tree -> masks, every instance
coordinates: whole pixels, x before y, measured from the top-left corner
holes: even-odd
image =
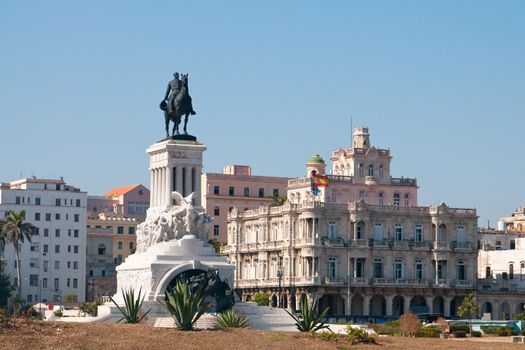
[[[472,328],[471,324],[472,316],[476,315],[480,308],[480,306],[475,299],[474,293],[470,293],[463,299],[459,307],[458,308],[458,315],[461,317],[467,317],[467,318],[469,322],[469,329],[471,336],[472,334]]]
[[[283,205],[287,200],[287,196],[285,195],[281,195],[275,194],[273,197],[273,201],[272,205],[279,206]]]
[[[417,316],[415,314],[411,313],[407,313],[402,315],[399,320],[400,324],[400,328],[404,335],[407,336],[413,336],[421,327],[421,323]]]
[[[17,275],[17,294],[18,298],[21,298],[21,268],[19,252],[19,242],[24,243],[25,239],[31,242],[31,237],[35,229],[34,225],[25,221],[25,209],[19,212],[9,211],[7,218],[3,223],[0,230],[2,233],[0,236],[5,243],[12,244],[15,251]]]
[[[4,272],[5,264],[4,260],[0,260],[0,309],[7,306],[7,302],[9,298],[11,295],[11,293],[14,289],[11,284],[9,275],[8,274]]]

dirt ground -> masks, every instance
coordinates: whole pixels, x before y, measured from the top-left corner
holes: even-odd
[[[380,337],[378,345],[369,344],[351,346],[342,336],[336,341],[322,341],[305,334],[262,331],[247,329],[243,329],[227,331],[206,331],[184,332],[168,329],[161,329],[143,325],[109,324],[82,324],[43,322],[30,323],[20,322],[14,328],[0,329],[0,349],[98,349],[206,349],[223,349],[234,350],[247,349],[251,350],[290,349],[302,350],[307,349],[336,349],[340,350],[349,349],[405,350],[416,349],[430,350],[435,349],[448,349],[491,350],[498,347],[502,349],[525,349],[525,345],[507,343],[509,338],[483,338],[482,342],[474,339],[465,341],[415,338],[389,337]],[[500,341],[507,341],[504,345]]]

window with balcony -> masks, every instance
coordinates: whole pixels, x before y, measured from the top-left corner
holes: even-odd
[[[363,165],[362,163],[358,165],[358,177],[362,177],[364,176],[364,172]]]
[[[465,227],[463,226],[457,226],[456,231],[457,239],[457,243],[460,244],[465,243]]]
[[[438,279],[446,279],[446,261],[444,260],[439,260],[438,263],[438,267],[437,271],[438,275]]]
[[[423,238],[423,232],[422,225],[420,224],[416,224],[415,227],[415,231],[414,240],[417,242],[422,242]]]
[[[364,271],[365,263],[364,265],[365,259],[363,258],[356,259],[355,277],[358,278],[364,278],[365,276]]]
[[[383,263],[381,259],[376,259],[374,260],[373,269],[373,277],[376,278],[383,278]]]
[[[336,276],[336,258],[329,258],[328,261],[328,272],[327,276],[330,278],[335,278]]]
[[[372,176],[370,177],[374,176],[374,168],[372,164],[371,163],[368,167],[368,176]]]
[[[409,206],[409,195],[407,192],[404,196],[404,204],[405,206]]]
[[[328,224],[328,237],[329,239],[333,239],[337,238],[337,225],[335,221],[329,221]]]
[[[401,224],[396,224],[394,228],[394,239],[398,241],[402,241],[403,239],[403,228]]]
[[[424,279],[423,278],[423,264],[422,260],[416,260],[415,263],[415,279],[420,280]]]
[[[383,235],[382,224],[375,224],[374,227],[374,240],[379,241],[383,240]]]
[[[393,196],[393,205],[395,206],[399,206],[400,204],[400,195],[399,193],[395,193]]]
[[[458,261],[457,266],[457,279],[462,281],[466,280],[466,270],[465,265],[463,261]]]
[[[403,277],[403,264],[401,260],[400,259],[396,259],[394,262],[394,278],[397,279],[402,279]]]

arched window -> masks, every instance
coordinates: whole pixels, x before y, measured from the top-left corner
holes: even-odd
[[[486,279],[492,278],[491,269],[491,267],[490,266],[486,266],[485,277],[486,278],[488,278]]]
[[[415,279],[420,280],[424,279],[423,278],[423,264],[422,260],[419,260],[419,259],[415,261]]]
[[[373,277],[376,278],[383,278],[383,264],[382,259],[378,258],[374,260]]]
[[[400,204],[400,194],[398,193],[394,193],[393,200],[394,207],[395,206],[399,206]]]
[[[371,163],[368,167],[368,176],[374,176],[374,168],[372,164]]]
[[[359,177],[363,177],[364,176],[363,169],[363,165],[362,163],[358,165],[358,175]]]
[[[382,178],[384,177],[384,169],[382,163],[379,167],[379,177]]]

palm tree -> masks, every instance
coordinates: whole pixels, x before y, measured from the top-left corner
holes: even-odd
[[[6,219],[1,226],[2,235],[0,235],[0,239],[7,243],[12,244],[15,250],[17,274],[17,294],[18,298],[21,298],[21,267],[19,253],[19,242],[23,243],[26,238],[30,243],[35,227],[32,223],[25,222],[25,210],[21,210],[20,212],[11,211],[10,210]]]

